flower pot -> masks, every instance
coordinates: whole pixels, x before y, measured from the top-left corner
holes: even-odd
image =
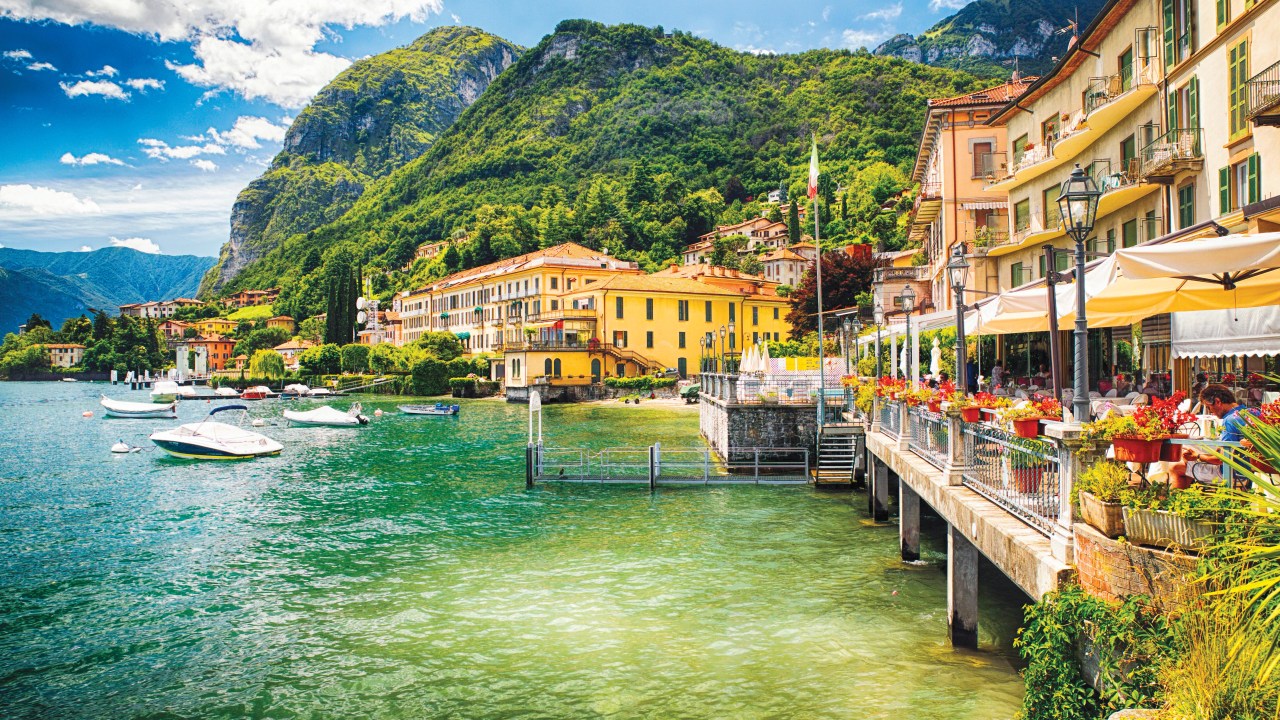
[[[937,414],[941,412],[941,400],[929,400],[926,404],[927,408],[929,412]]]
[[[1188,489],[1195,483],[1191,477],[1184,475],[1175,475],[1171,473],[1169,475],[1169,484],[1173,489],[1186,490]]]
[[[1265,460],[1255,456],[1248,459],[1253,468],[1260,473],[1272,475],[1277,474],[1277,470]]]
[[[1133,438],[1115,437],[1112,442],[1115,459],[1120,462],[1129,462],[1147,464],[1160,460],[1163,440],[1147,440],[1139,438]]]
[[[1011,421],[1014,433],[1021,438],[1034,439],[1039,437],[1039,430],[1040,418],[1028,418]]]
[[[981,412],[983,416],[983,420],[994,420],[997,415],[997,411],[993,408],[980,408]]]
[[[1115,538],[1125,534],[1125,530],[1122,505],[1118,503],[1105,502],[1090,493],[1082,491],[1079,494],[1079,501],[1082,517],[1087,523],[1108,537]]]
[[[1020,493],[1035,493],[1039,491],[1044,471],[1044,467],[1013,468],[1011,473],[1015,488]]]
[[[965,422],[972,423],[980,422],[981,418],[981,409],[975,406],[961,408],[960,410],[961,419]]]
[[[1172,513],[1141,508],[1137,509],[1125,507],[1123,511],[1125,535],[1130,542],[1164,548],[1176,546],[1186,549],[1197,550],[1206,546],[1213,534],[1214,527],[1211,523],[1201,520],[1191,520]]]
[[[1185,446],[1180,444],[1171,443],[1167,441],[1162,441],[1161,448],[1160,461],[1174,463],[1180,462],[1182,458],[1181,453]],[[1170,435],[1170,439],[1176,438],[1183,439],[1190,437],[1184,433]]]

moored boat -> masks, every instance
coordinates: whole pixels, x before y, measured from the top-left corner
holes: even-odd
[[[157,403],[170,403],[176,400],[181,392],[179,385],[172,381],[158,380],[153,383],[150,395],[152,402]]]
[[[442,403],[437,403],[433,405],[402,405],[398,406],[399,410],[406,414],[416,415],[447,416],[458,415],[460,410],[460,405],[449,405]]]
[[[209,420],[216,414],[231,411],[248,411],[245,405],[227,405],[214,408],[204,420],[198,423],[183,424],[174,429],[157,431],[150,436],[151,441],[166,452],[176,457],[188,459],[228,460],[242,459],[279,454],[283,448],[280,442],[238,426]]]
[[[239,392],[233,388],[229,387],[219,387],[214,392],[215,396],[233,398],[239,396]]]
[[[165,404],[129,402],[110,399],[103,394],[99,403],[104,407],[106,415],[119,418],[176,418],[176,400]]]
[[[240,398],[243,400],[260,400],[275,396],[275,394],[267,386],[254,386],[241,391]]]
[[[363,407],[358,403],[353,403],[350,409],[344,412],[327,405],[313,410],[304,411],[284,410],[283,415],[290,424],[304,426],[353,427],[368,424],[369,418],[361,413]]]

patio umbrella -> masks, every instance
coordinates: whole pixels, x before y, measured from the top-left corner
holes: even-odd
[[[761,371],[767,374],[771,372],[771,361],[768,348],[768,343],[762,343],[760,361]]]
[[[756,371],[756,346],[753,345],[748,347],[742,359],[740,370],[741,373],[748,373]]]
[[[929,369],[930,374],[936,377],[939,375],[940,369],[941,352],[938,338],[935,336],[932,343],[930,364]]]
[[[1110,261],[1089,274],[1105,272],[1105,287],[1088,300],[1086,307],[1091,321],[1095,315],[1110,325],[1128,324],[1153,315],[1165,313],[1257,307],[1280,304],[1280,262],[1280,232],[1251,235],[1233,235],[1118,250]]]

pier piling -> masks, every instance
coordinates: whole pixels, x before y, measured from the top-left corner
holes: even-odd
[[[899,483],[899,509],[901,558],[905,561],[917,561],[920,556],[920,496],[906,483]]]
[[[955,526],[948,524],[948,536],[947,580],[948,617],[949,633],[953,647],[976,648],[978,644],[977,626],[978,622],[978,551],[974,544]]]

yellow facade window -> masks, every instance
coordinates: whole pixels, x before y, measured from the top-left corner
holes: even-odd
[[[1228,51],[1229,109],[1229,125],[1230,139],[1235,140],[1248,134],[1249,126],[1246,116],[1248,111],[1248,101],[1247,82],[1249,78],[1248,39],[1243,39]]]

